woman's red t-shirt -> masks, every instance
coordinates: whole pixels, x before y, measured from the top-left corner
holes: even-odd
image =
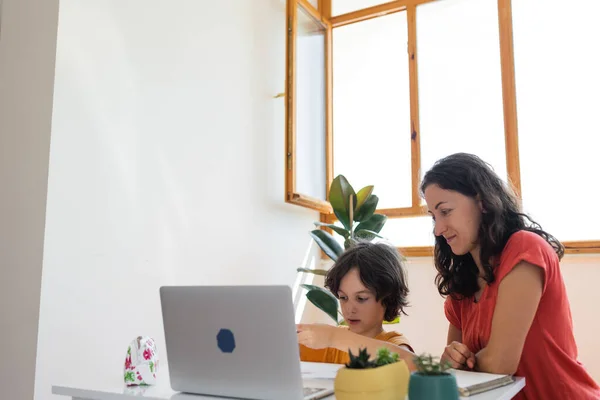
[[[600,399],[600,388],[577,359],[577,347],[574,339],[570,307],[564,282],[560,269],[558,257],[552,247],[540,236],[528,231],[518,231],[511,236],[501,254],[500,263],[495,271],[495,281],[485,288],[478,303],[472,297],[457,301],[448,296],[445,303],[445,311],[448,321],[462,332],[462,341],[472,351],[476,353],[486,347],[491,334],[492,320],[497,298],[499,285],[502,280],[519,262],[524,261],[545,270],[542,296],[536,313],[525,342],[521,357],[515,376],[523,376],[526,380],[526,386],[514,399],[542,400],[546,399],[583,400]]]

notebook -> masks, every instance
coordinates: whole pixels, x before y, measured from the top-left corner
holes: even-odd
[[[456,370],[452,369],[451,372],[455,376],[460,396],[467,397],[513,383],[515,379],[510,375],[506,375],[485,373],[460,370]]]

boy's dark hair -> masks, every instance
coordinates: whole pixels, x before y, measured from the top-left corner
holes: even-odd
[[[384,319],[391,322],[401,313],[407,315],[403,308],[408,306],[407,296],[409,291],[400,255],[396,248],[383,243],[374,243],[366,241],[361,241],[348,248],[337,260],[327,274],[325,282],[325,286],[337,297],[341,280],[352,268],[357,268],[362,282],[367,288],[375,293],[376,300],[381,302],[385,309]]]
[[[494,273],[498,258],[512,234],[521,230],[533,232],[542,237],[554,249],[560,260],[564,253],[564,246],[553,236],[544,230],[527,215],[522,212],[518,199],[510,186],[504,183],[491,166],[476,155],[465,153],[457,153],[438,160],[424,176],[420,188],[422,196],[429,185],[438,185],[441,189],[453,191],[472,198],[479,198],[484,210],[478,236],[481,263],[485,272],[485,280],[491,284],[495,279]],[[479,273],[478,268],[470,254],[454,255],[450,247],[442,236],[436,236],[435,241],[434,260],[438,274],[436,278],[439,293],[443,296],[449,295],[456,300],[471,297],[480,289],[477,280]]]

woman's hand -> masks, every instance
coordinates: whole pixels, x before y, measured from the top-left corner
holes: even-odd
[[[442,362],[446,361],[450,364],[452,368],[459,369],[474,369],[476,361],[475,353],[471,352],[467,346],[457,341],[453,341],[446,347],[442,356],[441,359]]]
[[[335,347],[334,342],[336,335],[340,328],[324,324],[297,324],[297,329],[298,343],[310,348],[317,349],[331,347]]]

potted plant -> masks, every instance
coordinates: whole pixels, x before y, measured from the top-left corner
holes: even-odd
[[[433,357],[428,354],[423,354],[413,358],[417,371],[411,374],[408,391],[410,400],[458,400],[459,398],[457,385],[455,377],[449,372],[450,364],[446,362],[441,362],[438,357]]]
[[[373,192],[374,186],[367,186],[356,192],[343,175],[338,175],[332,182],[329,192],[329,202],[337,219],[341,225],[318,222],[313,223],[319,228],[312,230],[310,234],[320,248],[333,262],[349,247],[358,240],[372,240],[383,237],[379,235],[387,220],[387,216],[375,213],[379,199]],[[337,298],[329,291],[319,286],[304,284],[302,287],[308,290],[306,296],[309,301],[328,315],[340,326],[346,323],[342,320],[337,319],[340,314]],[[298,268],[298,272],[309,273],[324,276],[328,273],[326,269],[314,269]],[[332,233],[339,235],[343,241],[343,246],[337,238]],[[390,323],[398,323],[397,320]]]
[[[354,355],[349,350],[350,362],[338,370],[334,382],[334,392],[337,400],[404,400],[407,394],[410,375],[408,367],[404,361],[399,359],[398,354],[391,352],[384,347],[378,350],[376,357],[372,361],[366,349],[360,349],[358,355]]]

